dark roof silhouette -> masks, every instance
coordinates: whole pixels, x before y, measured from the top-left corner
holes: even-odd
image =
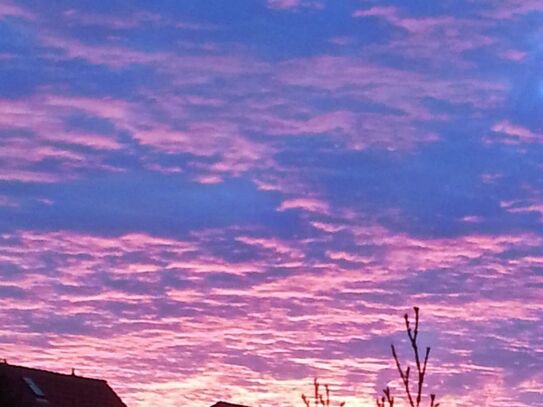
[[[86,378],[75,375],[62,374],[36,369],[12,365],[5,363],[0,363],[0,406],[21,407],[127,407],[110,387],[105,380]]]
[[[220,401],[211,406],[212,407],[248,407],[242,405],[230,403],[222,401]]]

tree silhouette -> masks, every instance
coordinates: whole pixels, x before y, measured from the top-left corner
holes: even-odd
[[[414,306],[415,318],[415,326],[412,330],[407,312],[404,316],[406,330],[411,346],[413,350],[416,368],[416,393],[413,393],[410,378],[411,369],[408,365],[405,370],[403,370],[394,344],[391,344],[391,349],[394,360],[405,390],[406,396],[410,407],[419,407],[422,399],[422,390],[427,368],[427,364],[431,347],[426,347],[424,358],[422,360],[419,349],[419,345],[417,341],[419,332],[419,308]],[[378,407],[394,407],[394,398],[391,394],[390,388],[387,386],[383,391],[383,396],[377,398],[376,402]],[[430,407],[437,407],[441,404],[435,402],[436,398],[435,394],[430,394]]]

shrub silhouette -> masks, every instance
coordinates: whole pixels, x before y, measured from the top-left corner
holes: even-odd
[[[314,381],[313,407],[330,407],[330,392],[329,387],[326,383],[324,386],[325,391],[325,395],[321,394],[320,387],[322,386],[318,382],[318,378],[315,378]],[[306,407],[311,407],[311,402],[305,394],[302,394],[302,399]],[[343,407],[345,404],[345,402],[341,402],[338,407]]]
[[[416,393],[413,393],[410,378],[411,369],[408,365],[405,370],[403,370],[394,344],[391,344],[391,349],[394,360],[405,390],[406,397],[410,407],[419,407],[422,399],[422,390],[427,368],[427,364],[431,347],[426,347],[424,358],[422,359],[417,340],[419,331],[419,308],[414,306],[415,318],[415,325],[413,330],[411,326],[408,313],[404,315],[406,330],[414,355],[416,370]],[[394,407],[394,398],[388,385],[383,391],[383,396],[377,398],[376,402],[378,407]],[[436,402],[436,398],[435,394],[430,394],[430,407],[437,407],[441,404]]]

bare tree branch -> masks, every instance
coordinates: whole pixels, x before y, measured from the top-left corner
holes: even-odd
[[[430,351],[430,347],[426,347],[424,358],[421,363],[421,359],[418,342],[420,316],[418,307],[414,307],[415,317],[414,330],[412,327],[407,312],[404,316],[405,325],[410,344],[414,354],[415,363],[417,371],[416,398],[413,397],[409,379],[411,370],[407,365],[405,372],[402,368],[395,346],[391,344],[392,355],[404,387],[405,391],[410,407],[420,407],[422,397],[424,380],[425,378]],[[376,401],[378,407],[386,407],[388,402],[388,407],[393,407],[394,398],[391,395],[389,387],[383,390],[384,396],[378,397]],[[435,403],[435,394],[430,394],[430,407],[438,407],[440,403]]]

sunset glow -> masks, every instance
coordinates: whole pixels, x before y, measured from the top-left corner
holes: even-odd
[[[421,342],[432,347],[426,389],[437,394],[442,406],[543,407],[543,0],[434,1],[366,0],[171,0],[50,1],[0,0],[0,358],[15,364],[106,379],[129,407],[210,406],[220,399],[251,406],[304,406],[300,394],[311,392],[314,376],[331,387],[334,407],[344,400],[347,407],[375,406],[375,398],[387,384],[400,397],[402,389],[389,348],[393,342],[407,360],[410,351],[401,318],[414,304],[422,308]]]

